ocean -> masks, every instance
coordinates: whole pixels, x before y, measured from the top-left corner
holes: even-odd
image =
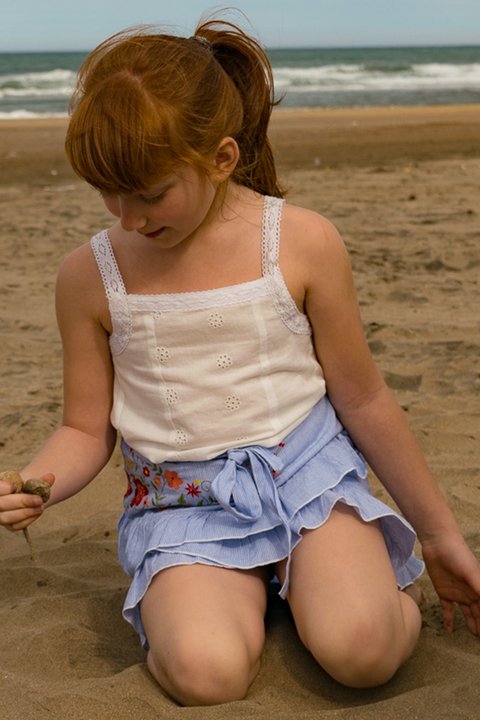
[[[280,107],[342,107],[480,103],[480,46],[443,47],[337,48],[268,49],[273,68],[277,98],[283,98]],[[65,116],[76,73],[86,53],[78,52],[0,53],[0,118],[24,118]]]

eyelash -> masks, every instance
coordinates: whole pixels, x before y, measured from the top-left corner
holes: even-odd
[[[165,190],[155,196],[151,197],[147,197],[140,195],[138,197],[143,203],[148,204],[154,204],[161,200],[166,194],[168,190]],[[115,194],[100,190],[98,192],[102,199],[107,199],[111,197],[115,197]]]
[[[163,191],[163,192],[153,197],[148,197],[140,196],[140,200],[145,203],[148,204],[154,204],[164,197],[167,191]]]

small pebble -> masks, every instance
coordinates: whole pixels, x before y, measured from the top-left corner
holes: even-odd
[[[0,480],[11,484],[14,489],[13,492],[16,493],[21,492],[23,488],[23,481],[20,475],[15,469],[9,469],[0,473]]]

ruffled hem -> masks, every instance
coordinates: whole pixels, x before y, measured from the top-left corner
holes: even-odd
[[[259,447],[229,451],[227,455],[207,463],[190,464],[190,469],[209,482],[210,490],[218,504],[165,509],[126,509],[119,522],[119,556],[124,569],[133,579],[124,604],[124,618],[135,627],[145,647],[146,639],[140,616],[140,603],[153,577],[162,570],[176,565],[203,564],[245,570],[268,565],[287,559],[286,580],[280,591],[281,598],[287,595],[292,552],[302,538],[302,529],[317,529],[326,522],[337,502],[354,508],[365,522],[379,521],[399,588],[407,586],[422,574],[425,565],[413,555],[416,536],[409,523],[392,509],[372,495],[369,488],[365,463],[338,422],[331,406],[325,398],[302,425],[287,437],[283,447],[275,452]]]
[[[416,558],[413,552],[416,537],[414,532],[406,521],[383,503],[371,495],[365,482],[360,483],[358,477],[346,475],[337,485],[312,500],[297,512],[292,520],[292,532],[293,540],[288,550],[284,528],[280,525],[260,532],[229,538],[186,540],[177,544],[167,544],[148,550],[136,571],[125,601],[123,612],[124,618],[137,630],[144,648],[148,646],[140,615],[140,603],[154,576],[166,568],[182,565],[203,564],[227,568],[246,570],[273,564],[287,558],[302,539],[301,529],[317,529],[326,522],[337,503],[343,503],[355,509],[365,522],[379,520],[398,586],[401,590],[412,583],[424,572],[424,563]],[[278,594],[284,598],[289,588],[283,586]],[[196,513],[196,509],[179,511],[183,513]]]

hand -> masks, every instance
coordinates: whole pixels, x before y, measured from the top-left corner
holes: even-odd
[[[432,582],[439,597],[442,610],[444,628],[448,632],[452,632],[454,628],[454,621],[455,603],[459,606],[464,616],[468,628],[475,635],[480,635],[480,566],[473,554],[468,547],[460,533],[450,533],[437,538],[428,540],[422,546],[423,557]]]
[[[44,504],[41,498],[37,495],[32,495],[20,492],[15,492],[15,488],[8,482],[0,481],[0,525],[11,531],[16,531],[24,529],[40,517],[43,512]],[[52,485],[55,480],[53,473],[44,474],[41,479]]]

